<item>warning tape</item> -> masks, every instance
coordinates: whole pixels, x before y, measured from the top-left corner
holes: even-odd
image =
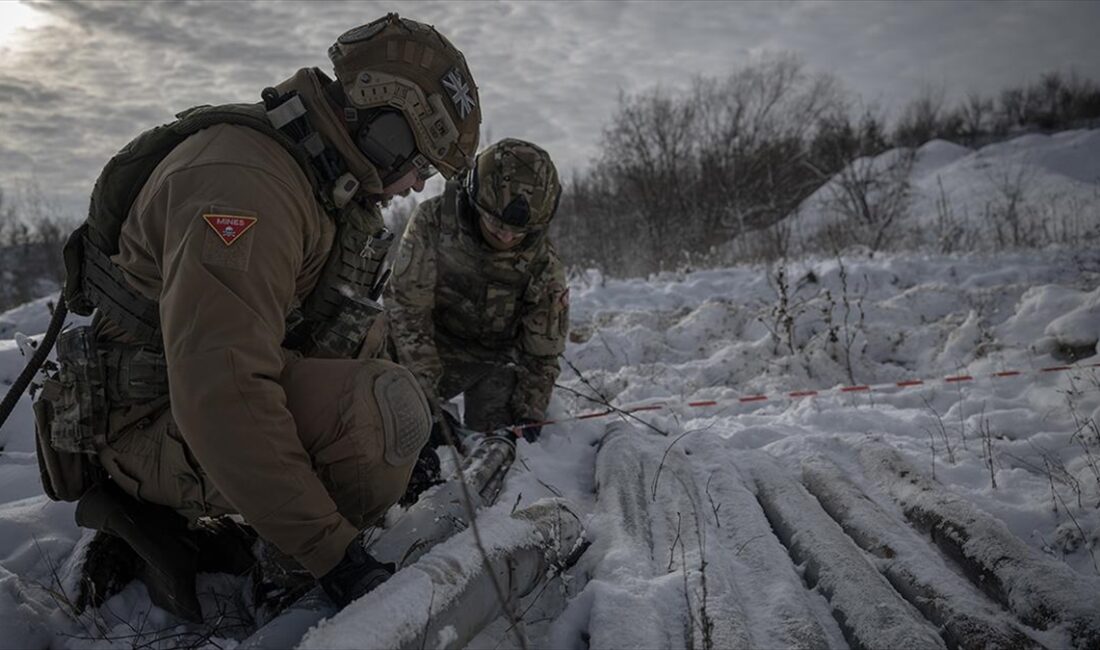
[[[1100,368],[1100,363],[1093,364],[1049,366],[1028,371],[1007,370],[983,375],[962,374],[928,380],[914,379],[876,384],[841,386],[829,389],[805,389],[769,394],[751,394],[729,399],[717,400],[679,401],[651,403],[641,403],[603,409],[570,416],[508,427],[518,438],[525,429],[600,418],[617,414],[628,414],[685,408],[702,408],[733,404],[759,403],[857,393],[892,392],[917,387],[931,386],[936,384],[955,385],[987,379],[994,380],[1034,376],[1041,376],[1073,370],[1083,370],[1091,368]]]

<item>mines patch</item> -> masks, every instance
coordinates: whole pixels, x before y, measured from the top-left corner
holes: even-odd
[[[203,218],[227,247],[231,245],[258,221],[257,217],[216,214],[204,214]]]

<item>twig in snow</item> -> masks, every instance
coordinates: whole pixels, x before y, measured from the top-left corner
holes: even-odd
[[[562,498],[563,494],[560,490],[549,484],[545,482],[540,478],[536,478],[537,482],[548,490],[557,497]]]
[[[655,474],[652,486],[652,500],[655,501],[660,477],[666,460],[673,446],[682,439],[688,435],[694,433],[698,433],[707,429],[693,429],[683,433],[670,443],[667,447],[658,466],[657,470]]]
[[[606,408],[609,412],[613,412],[625,419],[629,419],[639,423],[649,428],[662,436],[667,437],[668,433],[643,419],[631,413],[613,405],[596,390],[572,363],[567,360],[564,356],[560,356],[578,376],[583,383],[600,396],[599,401],[572,388],[555,382],[555,387],[571,393],[576,396],[581,397]]]
[[[706,570],[708,562],[707,558],[706,535],[695,494],[689,487],[687,483],[679,473],[674,472],[673,474],[681,485],[685,495],[692,506],[700,555],[700,583],[702,594],[700,606],[700,622],[702,626],[703,644],[705,650],[712,650],[713,646],[712,634],[714,625],[707,610],[708,598],[708,587]],[[683,545],[681,541],[681,549],[683,554]]]
[[[923,428],[928,435],[930,440],[931,460],[931,477],[934,482],[936,479],[936,452],[935,437],[932,431],[927,428]]]
[[[747,540],[740,545],[738,547],[735,551],[734,555],[739,556],[742,551],[751,543],[759,539],[767,537],[767,534],[759,534]]]
[[[956,463],[953,449],[942,416],[934,406],[928,397],[922,395],[921,398],[927,410],[934,416],[938,431],[943,439],[949,462],[954,465]]]
[[[683,544],[681,544],[681,556],[684,594],[686,606],[687,622],[686,638],[688,650],[694,650],[694,614],[692,608],[689,583],[688,578],[688,571],[686,561],[686,555]]]
[[[677,510],[677,521],[676,534],[669,549],[670,555],[666,571],[671,572],[673,568],[674,556],[675,550],[678,544],[682,547],[681,532],[681,524],[682,522],[681,513]]]
[[[716,472],[712,472],[707,481],[705,487],[705,492],[707,496],[715,519],[716,527],[720,529],[721,526],[718,514],[722,504],[718,504],[716,505],[709,490],[710,484]]]
[[[1088,542],[1088,537],[1073,514],[1060,495],[1057,495],[1070,519],[1078,531],[1081,536],[1082,540],[1085,540],[1084,546],[1090,557],[1094,570],[1097,575],[1100,575],[1100,566],[1098,566],[1096,558],[1091,546]]]
[[[985,459],[985,463],[988,468],[991,481],[991,489],[997,490],[993,454],[993,442],[992,430],[988,418],[985,417],[985,403],[983,402],[979,418],[979,433],[981,438]]]
[[[965,406],[963,390],[963,382],[956,382],[956,386],[958,394],[959,426],[962,445],[964,450],[968,450],[966,434],[965,417]],[[963,371],[961,365],[957,370],[957,374],[962,374]]]

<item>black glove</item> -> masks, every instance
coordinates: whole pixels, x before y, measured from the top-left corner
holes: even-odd
[[[320,585],[332,601],[341,608],[371,591],[392,576],[396,567],[391,563],[381,563],[368,553],[363,544],[363,535],[359,534],[348,546],[344,556],[339,564],[319,579]]]
[[[437,414],[433,417],[432,426],[427,445],[433,448],[446,445],[455,445],[461,452],[461,443],[460,436],[456,435],[456,429],[460,427],[460,423],[455,418],[448,410],[441,408],[437,410]]]
[[[537,441],[541,433],[542,426],[536,423],[539,421],[528,418],[522,418],[517,421],[517,425],[524,427],[520,430],[524,439],[529,443],[533,443]]]
[[[405,506],[411,505],[417,501],[421,493],[431,487],[442,483],[440,459],[435,449],[427,445],[421,449],[418,459],[413,468],[407,488],[405,493],[399,501],[400,505]]]

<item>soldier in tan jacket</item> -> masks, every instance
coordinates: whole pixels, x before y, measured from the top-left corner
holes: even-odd
[[[522,432],[531,442],[537,438],[559,370],[558,357],[564,348],[568,325],[568,290],[561,264],[547,233],[562,190],[550,155],[534,144],[507,138],[485,149],[464,179],[448,181],[444,194],[419,205],[405,228],[395,265],[390,317],[399,362],[414,372],[438,413],[438,403],[464,392],[465,427],[481,432],[512,425],[526,425]]]
[[[467,169],[476,150],[480,115],[476,90],[462,54],[430,26],[391,15],[343,34],[330,50],[336,79],[307,68],[263,95],[264,105],[208,108],[185,114],[172,126],[143,135],[111,161],[98,182],[87,227],[73,236],[83,264],[67,289],[68,304],[96,307],[92,359],[102,362],[108,421],[85,442],[108,478],[83,495],[77,509],[78,522],[122,537],[143,560],[154,601],[192,620],[202,615],[194,591],[194,573],[206,560],[149,527],[177,526],[172,510],[190,521],[237,512],[262,537],[305,567],[340,606],[370,590],[392,570],[369,557],[359,538],[360,528],[377,520],[402,493],[430,427],[429,403],[411,373],[390,362],[371,358],[378,344],[368,338],[388,272],[383,264],[392,235],[385,230],[377,204],[388,197],[420,189],[436,168],[449,178]],[[55,421],[68,414],[64,380],[52,394]],[[81,428],[52,422],[53,436]]]

